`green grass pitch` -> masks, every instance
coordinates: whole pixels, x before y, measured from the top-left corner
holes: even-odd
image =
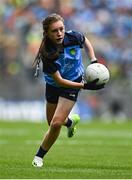
[[[42,138],[48,127],[46,123],[38,123],[16,122],[4,122],[0,121],[0,179],[61,179],[84,179],[132,179],[132,121],[130,120],[124,123],[120,124],[114,122],[109,124],[99,121],[93,121],[89,123],[83,123],[81,122],[78,126],[76,135],[72,138],[67,138],[66,133],[66,129],[64,126],[58,139],[51,149],[45,157],[44,167],[40,168],[41,169],[32,167],[31,163],[34,156],[41,142]]]

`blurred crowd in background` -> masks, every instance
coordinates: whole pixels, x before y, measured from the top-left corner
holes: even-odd
[[[42,20],[51,13],[58,13],[64,17],[66,30],[70,30],[70,29],[79,31],[85,34],[91,42],[94,47],[99,62],[106,64],[110,70],[111,74],[111,79],[105,90],[97,93],[96,95],[92,92],[85,92],[81,94],[79,102],[85,104],[86,110],[86,114],[88,109],[92,109],[96,115],[104,111],[103,117],[107,112],[105,108],[108,107],[109,114],[124,112],[128,117],[132,117],[131,107],[132,91],[132,0],[0,0],[0,98],[10,100],[23,100],[27,99],[29,100],[44,99],[44,83],[41,73],[39,80],[34,80],[34,69],[31,67],[42,39]],[[87,67],[89,61],[84,52],[84,63]]]

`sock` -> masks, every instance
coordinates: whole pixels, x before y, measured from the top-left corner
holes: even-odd
[[[41,158],[45,157],[44,156],[47,152],[48,151],[44,150],[40,145],[40,147],[36,155],[37,156]]]
[[[68,119],[65,125],[66,127],[70,127],[72,123],[72,120],[68,118]]]

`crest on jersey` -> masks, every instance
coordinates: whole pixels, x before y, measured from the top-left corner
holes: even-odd
[[[77,49],[74,48],[70,49],[70,53],[71,55],[75,55],[76,54],[76,50]]]

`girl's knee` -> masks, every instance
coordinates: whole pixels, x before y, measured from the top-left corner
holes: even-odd
[[[63,124],[60,117],[54,117],[51,122],[50,124],[51,128],[57,129],[62,127],[60,126],[64,125]]]

